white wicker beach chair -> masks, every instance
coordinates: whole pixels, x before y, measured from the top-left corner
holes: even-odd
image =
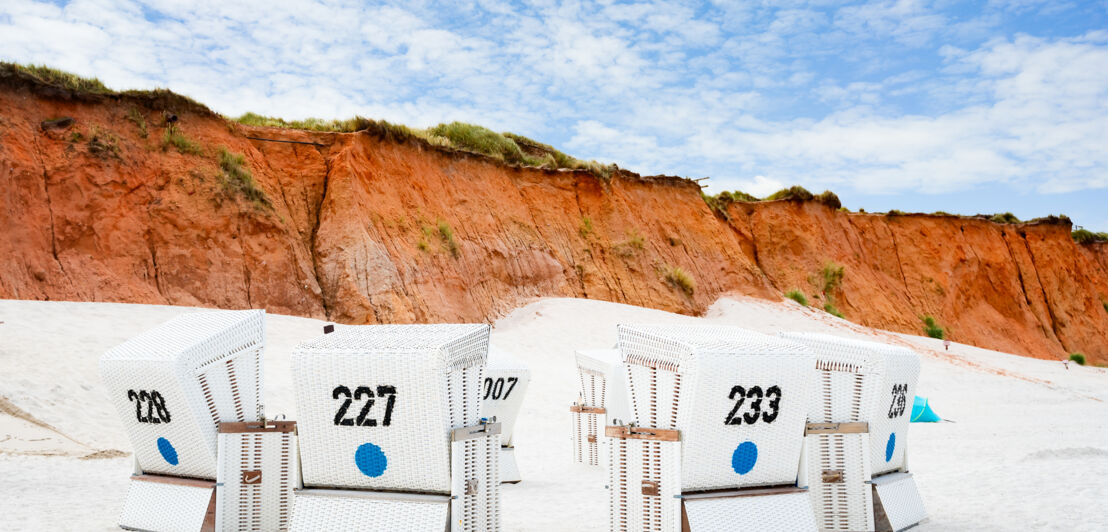
[[[287,531],[292,507],[292,493],[298,482],[296,458],[296,422],[278,421],[264,424],[260,422],[222,423],[219,429],[219,458],[215,530],[228,531],[249,530],[254,531]]]
[[[579,350],[575,354],[580,386],[578,403],[571,407],[573,430],[573,457],[576,462],[591,465],[600,465],[604,455],[599,445],[605,441],[601,427],[610,424],[627,424],[633,421],[633,415],[630,409],[626,379],[626,370],[618,349]]]
[[[823,407],[813,409],[810,421],[819,422],[858,422],[867,423],[866,444],[858,444],[861,435],[828,433],[808,436],[815,439],[809,449],[809,480],[814,501],[824,529],[843,530],[858,530],[862,522],[859,516],[863,494],[867,500],[865,530],[898,530],[915,524],[927,516],[911,475],[906,473],[906,450],[910,412],[920,368],[919,356],[911,350],[885,344],[812,333],[782,333],[783,337],[809,346],[820,360]],[[832,473],[828,476],[835,483],[823,483],[823,472],[840,469],[834,461],[846,461],[842,478]],[[889,516],[894,516],[900,526],[889,525]],[[849,382],[852,372],[854,383]]]
[[[109,350],[100,358],[100,369],[111,402],[115,405],[129,437],[141,472],[209,479],[216,479],[217,433],[218,423],[254,421],[262,417],[261,394],[262,378],[261,357],[264,341],[264,310],[199,312],[180,315]]]
[[[317,530],[338,528],[349,516],[334,515],[327,509],[340,506],[363,518],[358,529],[397,529],[449,514],[449,526],[455,530],[499,530],[499,477],[500,425],[480,420],[481,396],[488,346],[488,325],[380,325],[343,327],[296,347],[292,359],[297,406],[303,489],[294,493],[293,530]],[[397,499],[363,492],[407,492],[408,496]],[[411,494],[428,494],[436,496],[411,505]],[[397,512],[408,517],[400,523],[389,516]]]
[[[622,326],[618,327],[620,350],[627,369],[632,411],[639,426],[609,426],[605,432],[614,439],[610,453],[611,521],[612,530],[678,530],[684,523],[697,530],[693,523],[746,523],[750,530],[815,530],[812,508],[797,482],[802,455],[808,406],[813,395],[815,362],[807,348],[781,339],[731,327],[699,326]]]
[[[261,395],[262,378],[261,357],[264,341],[264,311],[214,311],[183,314],[106,352],[100,359],[100,370],[111,401],[117,409],[134,450],[135,469],[120,518],[120,527],[141,530],[195,531],[215,527],[215,481],[217,474],[217,428],[219,423],[252,421],[262,416]]]
[[[482,418],[494,419],[501,424],[500,477],[502,483],[518,483],[521,478],[514,454],[513,434],[515,425],[530,381],[530,371],[527,365],[504,351],[490,345],[486,373],[482,389]]]

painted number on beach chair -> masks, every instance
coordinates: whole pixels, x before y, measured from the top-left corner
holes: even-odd
[[[888,418],[892,419],[904,415],[906,411],[906,406],[907,402],[906,397],[908,388],[907,384],[895,384],[891,390],[892,396],[892,400],[888,414]]]
[[[505,382],[505,378],[486,378],[484,384],[485,391],[483,400],[489,400],[491,395],[492,400],[506,400],[509,396],[518,380],[515,376],[507,378],[508,389],[504,391]]]
[[[135,403],[137,421],[141,423],[150,423],[154,424],[169,423],[171,419],[170,414],[163,397],[158,391],[134,390],[128,390],[127,394],[128,400]]]
[[[376,401],[373,391],[367,386],[358,386],[352,394],[349,387],[340,384],[332,391],[332,398],[336,400],[342,398],[343,402],[339,407],[334,417],[334,425],[341,426],[378,426],[378,420],[367,417]],[[380,421],[380,426],[390,426],[396,397],[396,390],[394,386],[380,385],[376,387],[376,398],[386,398],[385,414]],[[352,403],[366,399],[355,419],[346,416]]]
[[[775,385],[764,390],[759,386],[754,386],[748,389],[741,386],[733,386],[728,398],[735,401],[734,406],[725,418],[725,425],[741,425],[745,420],[745,424],[754,424],[760,420],[766,423],[772,423],[778,418],[781,395],[781,388]],[[747,399],[751,399],[749,406],[749,411],[740,414],[740,410]],[[768,399],[767,410],[762,412],[763,399]]]

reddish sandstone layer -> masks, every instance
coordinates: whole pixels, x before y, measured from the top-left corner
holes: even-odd
[[[694,183],[674,178],[643,178],[622,172],[607,183],[587,173],[509,168],[480,156],[439,151],[414,140],[398,141],[377,133],[334,134],[247,127],[228,123],[200,107],[175,98],[80,96],[9,81],[0,85],[0,219],[0,297],[175,304],[231,308],[250,307],[352,323],[487,320],[538,296],[588,297],[689,313],[700,312],[727,291],[776,299],[786,290],[800,289],[821,305],[819,269],[830,260],[846,267],[842,288],[831,295],[848,319],[871,326],[919,334],[921,314],[934,315],[958,341],[1046,359],[1081,350],[1093,361],[1108,362],[1108,245],[1074,245],[1067,225],[1000,225],[978,219],[908,215],[895,217],[841,213],[816,203],[770,202],[731,205],[726,221],[705,206]],[[274,207],[262,209],[222,187],[216,154],[221,146],[245,155],[248,167]],[[206,148],[203,155],[184,155],[161,146],[165,109],[177,114],[179,130]],[[120,155],[92,153],[88,139],[95,130],[116,136]],[[697,284],[690,297],[665,279],[670,267],[686,269]],[[64,116],[77,119],[69,128],[43,130],[41,121]],[[455,257],[438,229],[440,222],[452,228],[458,251]],[[127,116],[132,109],[144,115],[148,137]],[[312,143],[300,144],[251,140],[247,136]]]

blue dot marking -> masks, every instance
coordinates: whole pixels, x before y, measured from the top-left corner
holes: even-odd
[[[886,462],[890,462],[893,456],[894,451],[896,442],[895,433],[890,434],[890,435],[886,445],[885,454],[885,458]]]
[[[740,444],[733,453],[731,463],[732,468],[737,474],[744,475],[751,471],[757,462],[758,452],[757,445],[750,441],[747,441]]]
[[[175,466],[178,465],[179,461],[178,455],[176,450],[170,442],[165,437],[159,437],[156,442],[159,451],[164,460],[171,465]]]
[[[379,446],[371,443],[364,443],[357,448],[355,455],[355,462],[359,470],[365,475],[371,477],[378,477],[382,475],[387,468],[387,458]]]

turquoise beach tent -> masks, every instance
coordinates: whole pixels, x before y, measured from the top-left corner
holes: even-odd
[[[928,399],[923,397],[915,396],[910,420],[912,423],[923,422],[938,422],[943,420],[930,408]]]

